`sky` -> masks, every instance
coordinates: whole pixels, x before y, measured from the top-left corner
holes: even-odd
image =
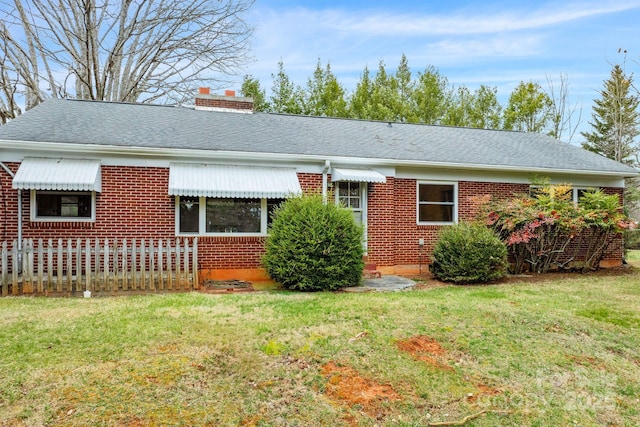
[[[279,61],[283,62],[286,73],[295,84],[303,86],[312,74],[319,59],[323,67],[328,64],[348,93],[354,89],[365,67],[374,75],[381,60],[389,74],[394,72],[401,58],[405,54],[414,77],[432,65],[454,86],[463,85],[473,90],[482,84],[497,88],[500,102],[505,105],[512,90],[521,81],[538,81],[547,91],[549,78],[558,87],[561,75],[566,75],[569,85],[569,101],[581,118],[580,130],[589,130],[593,103],[609,74],[613,64],[625,64],[626,72],[640,74],[640,0],[554,1],[483,0],[463,1],[378,0],[354,1],[257,0],[246,19],[255,27],[251,53],[254,59],[240,72],[257,78],[269,94]],[[240,90],[240,79],[235,89]]]

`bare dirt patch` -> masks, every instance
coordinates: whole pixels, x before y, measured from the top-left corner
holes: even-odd
[[[376,419],[380,419],[388,415],[383,404],[387,402],[402,400],[390,384],[381,384],[369,379],[362,377],[357,371],[350,367],[344,366],[339,366],[333,362],[329,362],[322,367],[321,373],[327,380],[325,394],[333,401],[343,406],[351,408],[356,407],[362,412]],[[353,423],[358,421],[350,417],[346,421]]]
[[[400,350],[410,354],[414,359],[422,361],[440,369],[450,371],[455,369],[438,359],[446,358],[446,350],[434,339],[430,337],[422,335],[417,335],[401,341],[397,341],[396,345]]]
[[[502,392],[501,390],[484,384],[476,384],[476,392],[468,395],[466,399],[469,403],[474,403],[480,398],[484,396],[495,396],[501,394]]]
[[[567,357],[573,362],[578,365],[588,367],[592,367],[599,370],[606,370],[606,365],[604,361],[598,358],[580,355],[571,355]]]

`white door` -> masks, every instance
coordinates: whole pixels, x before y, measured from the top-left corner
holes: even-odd
[[[362,182],[339,181],[335,183],[336,187],[336,200],[345,207],[350,209],[353,213],[354,218],[358,224],[362,224],[364,228],[363,245],[366,253],[367,247],[367,183]]]

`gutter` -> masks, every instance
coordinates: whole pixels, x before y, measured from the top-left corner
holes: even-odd
[[[311,162],[323,161],[330,157],[334,163],[357,165],[365,165],[369,167],[384,166],[399,167],[426,167],[448,169],[476,170],[546,174],[555,173],[574,175],[581,175],[604,176],[626,178],[637,177],[640,171],[629,166],[628,171],[619,170],[615,171],[574,169],[559,168],[553,169],[541,167],[505,166],[482,164],[458,163],[435,161],[424,161],[359,157],[331,156],[315,154],[267,153],[240,151],[232,151],[174,148],[134,147],[128,147],[108,145],[41,142],[8,140],[0,140],[0,146],[4,148],[18,150],[23,153],[28,152],[35,152],[42,156],[41,151],[52,151],[58,156],[62,154],[72,154],[76,156],[80,153],[85,153],[95,157],[103,155],[116,157],[123,156],[132,156],[150,159],[169,159],[173,160],[184,159],[205,162],[209,159],[224,160],[223,159],[260,161]]]
[[[18,197],[17,204],[18,212],[17,216],[18,234],[17,238],[18,252],[19,259],[18,260],[19,269],[21,268],[22,244],[22,236],[23,232],[22,227],[22,190],[18,188],[17,193]],[[2,162],[0,162],[0,167],[5,170],[8,175],[13,179],[16,175]]]
[[[329,160],[325,160],[324,169],[323,167],[322,176],[322,194],[323,202],[326,206],[327,200],[327,192],[328,188],[327,181],[328,173],[331,164]]]

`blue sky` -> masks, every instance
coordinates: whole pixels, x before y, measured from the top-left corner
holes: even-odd
[[[304,85],[320,59],[323,65],[330,62],[333,71],[348,91],[354,88],[365,66],[374,73],[382,59],[388,72],[394,72],[404,52],[414,75],[433,64],[454,85],[464,85],[472,89],[482,84],[497,87],[503,105],[515,86],[521,81],[534,80],[547,88],[547,77],[558,83],[561,74],[566,74],[569,79],[571,102],[582,107],[583,129],[591,117],[592,102],[610,72],[612,64],[625,62],[625,56],[617,50],[626,49],[626,72],[634,72],[640,69],[640,0],[556,1],[441,1],[377,0],[340,2],[336,1],[257,0],[248,18],[256,28],[251,50],[255,59],[242,71],[259,79],[268,94],[272,84],[271,74],[276,72],[278,61],[282,59],[287,74],[297,85]]]

